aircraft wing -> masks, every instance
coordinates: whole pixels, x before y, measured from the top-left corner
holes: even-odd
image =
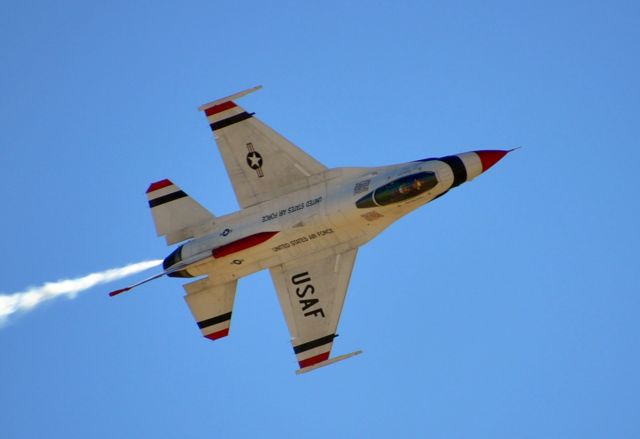
[[[271,276],[276,288],[280,304],[286,319],[294,351],[301,369],[296,373],[302,373],[348,357],[360,353],[359,351],[336,358],[329,359],[339,320],[356,256],[357,248],[343,253],[317,259],[306,259],[284,264],[271,268]]]
[[[259,86],[201,106],[199,110],[204,111],[212,130],[239,203],[242,208],[254,205],[307,185],[307,177],[322,172],[327,168],[259,120],[253,113],[249,113],[233,101],[260,88]]]

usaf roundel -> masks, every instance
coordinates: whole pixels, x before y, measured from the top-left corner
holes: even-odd
[[[257,152],[253,151],[248,153],[246,158],[247,162],[247,163],[252,169],[256,170],[262,167],[263,160],[261,155]]]
[[[246,158],[247,165],[252,169],[256,171],[258,177],[263,177],[264,175],[262,170],[263,160],[262,156],[256,151],[255,151],[254,147],[252,143],[248,143],[246,144],[248,151]]]

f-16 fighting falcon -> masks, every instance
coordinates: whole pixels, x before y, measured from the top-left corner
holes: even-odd
[[[203,336],[214,341],[228,336],[238,279],[264,269],[269,269],[290,334],[292,346],[302,373],[357,355],[362,351],[330,358],[332,347],[358,248],[372,239],[399,218],[483,173],[510,151],[483,150],[380,167],[328,168],[287,140],[237,104],[237,99],[257,90],[258,86],[201,106],[215,138],[240,206],[240,211],[218,218],[168,179],[151,184],[146,193],[158,236],[164,236],[168,245],[182,243],[163,260],[163,272],[126,288],[110,292],[111,297],[162,276],[198,279],[184,285],[186,301]]]

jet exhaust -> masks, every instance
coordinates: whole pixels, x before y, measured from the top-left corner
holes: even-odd
[[[66,296],[73,299],[77,294],[98,285],[121,279],[157,266],[161,264],[163,260],[149,260],[90,274],[78,278],[62,280],[54,282],[48,282],[40,286],[28,288],[27,290],[8,294],[0,294],[0,324],[4,323],[8,317],[17,312],[24,312],[32,310],[41,303],[47,300],[60,296]]]

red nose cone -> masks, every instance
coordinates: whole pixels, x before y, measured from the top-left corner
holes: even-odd
[[[496,150],[484,150],[480,151],[474,151],[480,158],[482,164],[483,172],[487,170],[506,155],[510,151]]]

